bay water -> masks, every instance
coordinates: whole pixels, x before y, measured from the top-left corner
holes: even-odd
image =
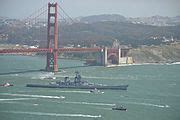
[[[0,84],[9,83],[15,85],[10,87],[0,87],[0,119],[3,120],[58,120],[127,120],[180,120],[180,64],[154,64],[134,65],[115,67],[91,66],[84,66],[83,61],[59,59],[59,72],[56,74],[40,71],[40,69],[44,69],[46,64],[46,57],[30,56],[16,56],[0,55]],[[88,90],[45,88],[32,88],[26,87],[26,84],[31,83],[47,84],[53,81],[63,80],[64,76],[68,76],[73,80],[75,71],[79,71],[82,76],[82,79],[95,83],[100,83],[110,85],[128,84],[129,86],[127,91],[119,90],[102,90],[102,93],[94,94],[96,93],[90,93]],[[115,105],[122,105],[127,108],[127,111],[116,111],[111,109]],[[51,77],[56,77],[56,79],[45,79],[50,76]]]

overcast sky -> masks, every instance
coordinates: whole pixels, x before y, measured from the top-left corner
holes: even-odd
[[[70,16],[73,17],[85,16],[103,14],[119,14],[128,17],[144,17],[156,15],[169,16],[175,16],[180,15],[180,0],[0,0],[0,16],[3,16],[13,18],[24,18],[28,16],[35,11],[50,1],[57,1]]]

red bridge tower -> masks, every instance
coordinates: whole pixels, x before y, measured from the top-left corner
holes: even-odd
[[[57,10],[57,3],[48,3],[48,20],[47,37],[47,49],[51,49],[51,51],[47,53],[47,61],[46,70],[49,71],[54,72],[58,72],[58,62],[57,64],[58,60],[58,27]]]

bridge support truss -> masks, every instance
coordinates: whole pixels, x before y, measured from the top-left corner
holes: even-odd
[[[116,56],[117,60],[117,65],[121,64],[121,55],[122,53],[121,48],[112,49],[114,48],[110,49],[109,50],[106,46],[103,50],[102,48],[101,54],[102,52],[102,57],[101,61],[102,65],[106,67],[106,65],[107,67],[109,63],[108,62],[109,57],[107,57],[111,55],[111,54],[115,56]]]
[[[47,37],[47,49],[52,49],[52,51],[48,52],[47,55],[47,61],[46,70],[52,72],[58,72],[58,62],[57,64],[58,60],[58,27],[57,10],[57,3],[48,3],[48,20]]]

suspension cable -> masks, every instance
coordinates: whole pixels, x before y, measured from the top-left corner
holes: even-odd
[[[62,19],[63,20],[66,22],[69,22],[64,18],[66,17],[63,17],[58,11],[58,14]],[[61,19],[60,18],[60,20],[61,20]]]
[[[30,15],[22,20],[25,21],[30,18],[34,15],[40,11],[41,11],[46,8],[47,10],[46,6],[47,8],[47,4],[44,5],[40,8],[36,10]]]
[[[20,24],[22,24],[22,22],[25,23],[28,21],[28,22],[30,22],[37,19],[40,16],[43,14],[47,11],[47,8],[46,7],[48,5],[46,4],[41,7],[42,7],[35,11],[32,14],[22,20],[22,21],[18,21],[18,22],[16,22],[16,24],[20,23]],[[14,29],[13,28],[9,28],[10,29],[4,30],[4,31],[0,31],[0,34],[2,34],[2,33],[7,33]],[[40,11],[43,11],[34,17],[34,18],[31,18],[34,15]],[[45,8],[46,8],[46,9]],[[45,9],[45,10],[44,9]]]
[[[58,4],[58,6],[62,11],[72,22],[73,23],[75,23],[73,19],[68,15],[62,7]]]

